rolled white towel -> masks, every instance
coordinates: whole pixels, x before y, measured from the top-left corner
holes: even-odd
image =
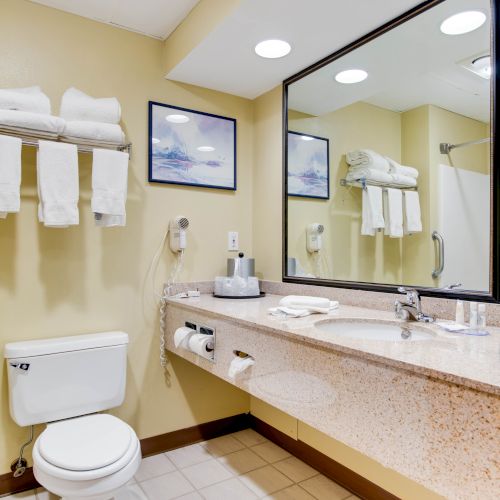
[[[125,143],[125,135],[120,126],[115,124],[87,121],[69,121],[65,123],[64,129],[61,135],[76,142],[80,139],[84,139],[98,142],[121,145]]]
[[[299,296],[291,295],[282,298],[279,303],[280,307],[299,309],[305,309],[312,312],[326,312],[339,306],[337,301],[331,301],[326,298],[307,296]]]
[[[389,163],[386,158],[372,150],[368,149],[360,149],[362,150],[357,150],[346,153],[346,160],[349,165],[354,166],[368,167],[372,169],[380,170],[384,172],[388,172],[390,167]]]
[[[22,111],[6,110],[0,109],[0,127],[2,126],[12,128],[21,128],[36,131],[46,132],[58,135],[62,132],[65,124],[64,120],[55,116],[29,112]]]
[[[66,90],[62,97],[60,115],[68,121],[83,121],[100,122],[112,124],[119,124],[121,117],[121,107],[118,100],[114,97],[104,98],[94,98],[73,87]]]
[[[389,162],[390,168],[389,173],[394,174],[401,175],[409,177],[416,179],[418,178],[419,173],[417,169],[413,167],[401,165],[393,159],[386,157],[387,161]]]
[[[14,89],[0,89],[0,109],[51,115],[51,106],[50,99],[44,94],[39,86],[35,86],[31,87]]]
[[[391,183],[393,181],[393,177],[388,173],[378,170],[365,167],[361,168],[356,167],[356,168],[350,167],[346,176],[346,180],[351,181],[359,181],[362,179],[374,181],[387,184]]]
[[[399,187],[413,187],[417,186],[417,180],[416,178],[400,174],[390,174],[392,178],[391,184],[395,185]]]

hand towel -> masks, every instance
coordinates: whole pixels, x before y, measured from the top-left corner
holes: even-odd
[[[389,171],[392,174],[398,174],[410,177],[417,179],[419,174],[418,170],[413,167],[401,165],[397,162],[389,157],[385,157],[389,163],[390,168]]]
[[[121,108],[119,102],[115,97],[107,98],[94,98],[75,88],[68,88],[63,95],[61,105],[60,116],[68,121],[84,121],[99,122],[113,124],[119,124],[121,117]]]
[[[128,153],[117,151],[102,149],[93,149],[92,186],[93,191],[91,203],[92,209],[95,215],[96,225],[105,227],[120,226],[124,226],[126,222],[126,217],[125,206],[127,195],[128,164],[129,158]]]
[[[10,127],[27,129],[30,131],[37,131],[48,132],[56,135],[60,134],[63,130],[65,122],[61,118],[46,114],[42,114],[22,111],[6,110],[0,109],[0,127]]]
[[[78,159],[77,146],[49,141],[39,141],[39,147],[37,159],[37,170],[39,201],[38,213],[40,222],[44,223],[46,227],[65,227],[79,224],[78,200],[79,194]]]
[[[21,172],[21,160],[22,140],[15,137],[0,135],[0,218],[6,218],[7,213],[17,213],[20,209],[20,194]]]
[[[422,231],[421,212],[419,200],[419,196],[417,191],[404,191],[404,209],[405,221],[404,219],[405,227],[405,233],[410,234]]]
[[[380,170],[372,169],[367,167],[355,168],[351,167],[348,171],[346,176],[346,180],[351,181],[359,181],[363,179],[366,180],[378,182],[384,184],[389,184],[393,182],[393,177],[389,174]]]
[[[346,153],[346,159],[347,163],[353,166],[362,166],[386,172],[388,172],[390,167],[389,163],[386,158],[372,150],[368,149],[360,149],[362,150],[357,150]]]
[[[413,187],[417,186],[417,179],[415,178],[400,174],[396,174],[392,173],[394,174],[390,174],[392,178],[391,184],[396,185],[400,187]]]
[[[385,227],[384,234],[389,236],[392,238],[399,238],[403,237],[403,216],[402,193],[400,189],[395,189],[387,188],[384,194],[384,211]]]
[[[376,229],[380,229],[385,227],[385,223],[383,215],[383,209],[382,190],[380,187],[372,186],[366,186],[362,194],[362,225],[361,234],[364,235],[374,236]]]
[[[71,139],[76,142],[80,139],[85,139],[100,142],[119,145],[125,143],[125,136],[120,126],[115,124],[104,123],[88,121],[67,121],[65,125],[64,129],[61,135]]]
[[[313,309],[318,308],[323,309],[327,308],[328,309],[334,306],[334,302],[333,302],[326,298],[309,296],[299,296],[291,295],[283,297],[280,301],[278,305],[285,307],[289,307],[301,309]]]
[[[51,106],[49,98],[42,92],[41,88],[37,86],[14,89],[0,89],[0,109],[7,110],[13,110],[50,115],[51,113]]]

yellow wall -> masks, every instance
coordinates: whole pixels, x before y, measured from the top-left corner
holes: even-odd
[[[39,84],[49,96],[56,114],[65,88],[75,86],[95,96],[115,95],[121,102],[123,113],[122,123],[134,147],[130,164],[127,228],[101,229],[94,226],[89,202],[91,193],[89,156],[80,155],[80,226],[64,230],[46,229],[36,221],[35,155],[28,149],[23,155],[22,207],[20,214],[0,222],[0,350],[5,342],[116,329],[127,331],[131,339],[126,403],[115,413],[132,424],[142,438],[249,410],[249,400],[246,394],[173,355],[165,378],[158,364],[158,340],[157,309],[151,298],[150,284],[144,282],[148,265],[171,217],[182,214],[190,218],[186,264],[180,278],[184,280],[203,280],[225,271],[227,230],[239,230],[241,249],[252,249],[252,217],[253,105],[248,100],[165,80],[161,62],[162,42],[21,0],[1,0],[0,5],[0,88]],[[147,183],[147,103],[149,99],[232,117],[238,119],[238,192],[231,192]],[[7,472],[27,432],[11,422],[8,409],[6,371],[3,365],[0,372],[1,392],[0,427],[0,474]],[[173,259],[166,249],[158,274],[157,285],[165,280]]]

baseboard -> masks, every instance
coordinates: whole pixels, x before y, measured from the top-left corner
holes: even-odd
[[[6,495],[25,491],[34,489],[40,486],[34,477],[32,467],[29,467],[22,476],[18,478],[14,478],[12,473],[0,475],[0,497]]]

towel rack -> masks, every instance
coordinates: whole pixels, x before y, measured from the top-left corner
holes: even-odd
[[[377,181],[368,180],[364,178],[362,178],[352,181],[344,178],[340,180],[340,185],[344,187],[356,187],[364,189],[367,185],[373,186],[377,186],[382,187],[384,191],[388,188],[392,188],[406,190],[418,190],[418,186],[410,186],[406,187],[399,184],[384,183]]]

